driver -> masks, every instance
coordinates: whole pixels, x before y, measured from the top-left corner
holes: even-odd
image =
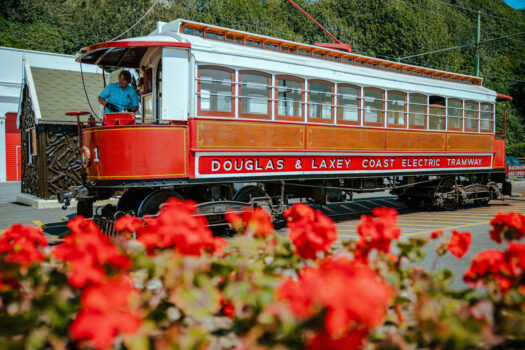
[[[105,107],[104,111],[105,113],[112,112],[119,112],[124,110],[128,110],[135,113],[138,109],[138,98],[135,89],[130,86],[131,76],[130,72],[124,70],[120,72],[118,79],[118,83],[113,83],[106,86],[98,97],[98,101]]]

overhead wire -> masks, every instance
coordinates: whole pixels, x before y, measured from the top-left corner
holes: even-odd
[[[155,1],[147,11],[130,27],[122,33],[119,35],[110,40],[111,41],[113,41],[121,37],[126,34],[139,24],[144,18],[146,18],[153,9],[157,4],[159,1],[160,0],[155,0]]]
[[[438,3],[461,9],[475,13],[479,13],[478,12],[482,15],[495,18],[501,19],[506,21],[523,25],[525,25],[525,22],[522,22],[516,21],[506,17],[494,15],[484,12],[481,11],[468,8],[458,5],[438,0],[431,0],[433,1],[437,3]]]

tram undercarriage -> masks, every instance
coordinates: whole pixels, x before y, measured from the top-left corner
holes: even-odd
[[[77,188],[58,199],[67,206],[71,198],[76,197],[78,201],[77,213],[86,217],[93,217],[95,221],[108,231],[112,229],[112,222],[124,215],[133,215],[139,217],[156,214],[163,202],[172,197],[192,200],[198,203],[199,214],[207,217],[210,227],[225,226],[224,214],[227,209],[240,210],[246,206],[261,207],[271,214],[274,219],[280,218],[289,205],[299,202],[314,204],[345,203],[352,200],[354,193],[378,192],[388,190],[402,202],[413,208],[454,210],[467,203],[474,203],[479,206],[487,205],[489,201],[511,193],[511,184],[506,182],[504,174],[496,173],[451,175],[441,176],[404,176],[311,180],[288,180],[241,183],[194,184],[163,186],[138,186],[125,189],[119,188]],[[93,211],[93,201],[115,196],[120,191],[121,195],[117,205],[106,205]]]

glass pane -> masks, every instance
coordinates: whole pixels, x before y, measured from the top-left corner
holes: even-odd
[[[405,112],[406,108],[405,103],[405,94],[396,92],[388,92],[388,123],[391,124],[405,125]]]
[[[462,123],[461,125],[462,115],[462,102],[458,100],[450,99],[448,101],[448,128],[451,128],[462,129]]]
[[[231,73],[220,70],[208,69],[200,69],[201,76],[200,103],[200,110],[211,111],[231,112],[231,92],[232,86],[231,77]]]
[[[351,121],[359,121],[358,98],[358,89],[351,87],[343,86],[339,87],[338,102],[338,118],[342,120]]]
[[[264,76],[253,74],[241,74],[241,112],[244,113],[268,114],[268,97],[269,95],[268,78]]]
[[[364,121],[367,122],[379,123],[383,123],[383,93],[379,91],[375,90],[365,90],[365,114]]]
[[[487,130],[492,130],[492,118],[493,106],[490,104],[481,104],[480,119],[480,129]]]
[[[436,107],[430,106],[429,111],[429,129],[434,130],[444,130],[444,122],[445,108],[443,107]]]
[[[426,100],[427,100],[426,96],[414,95],[410,95],[410,126],[425,127],[426,104]]]
[[[465,128],[470,129],[476,129],[476,131],[478,127],[477,112],[478,114],[477,107],[477,103],[473,102],[467,102],[465,105]]]
[[[309,93],[309,117],[311,118],[332,119],[332,114],[331,112],[332,108],[332,98],[331,94],[332,90],[332,86],[327,84],[319,83],[309,83],[310,92]]]
[[[284,116],[295,116],[302,117],[302,83],[294,80],[278,79],[278,114]]]

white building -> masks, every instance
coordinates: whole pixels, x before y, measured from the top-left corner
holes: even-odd
[[[74,56],[61,54],[0,47],[0,157],[0,182],[4,182],[8,180],[8,153],[10,162],[11,171],[13,166],[12,162],[14,153],[7,148],[7,142],[12,146],[13,126],[12,123],[17,121],[15,115],[18,111],[23,77],[23,59],[30,67],[35,67],[55,69],[71,71],[80,71],[80,64],[74,61]],[[95,65],[83,65],[82,68],[84,72],[95,72],[100,71]],[[16,176],[10,176],[9,180],[15,180],[19,179],[19,172],[15,172]],[[11,135],[6,134],[6,129],[11,131]],[[16,158],[20,157],[17,151]],[[12,124],[7,125],[8,122]]]

